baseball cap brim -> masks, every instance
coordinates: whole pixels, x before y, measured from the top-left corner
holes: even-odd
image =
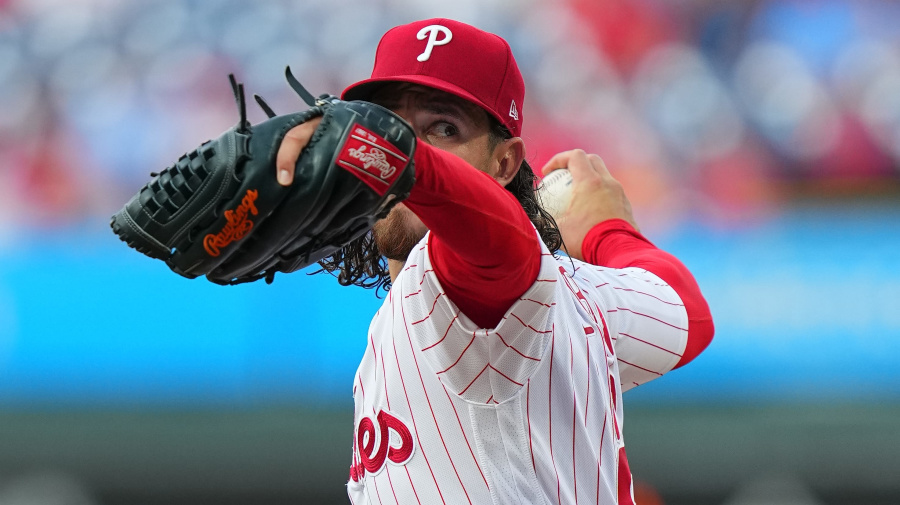
[[[504,119],[494,113],[491,107],[480,100],[473,94],[458,86],[438,78],[425,75],[396,75],[394,76],[365,79],[349,86],[342,93],[341,98],[348,101],[357,100],[368,101],[377,90],[388,83],[411,83],[433,88],[449,93],[479,106],[504,126]]]

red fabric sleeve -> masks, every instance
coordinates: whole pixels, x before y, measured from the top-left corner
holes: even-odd
[[[476,169],[457,156],[420,142],[415,153],[416,182],[405,205],[416,214],[431,231],[429,250],[432,266],[448,297],[474,322],[484,328],[494,328],[515,301],[534,283],[540,269],[541,249],[537,235],[526,213],[514,196],[488,175]]]
[[[619,219],[613,219],[599,223],[588,233],[583,242],[582,253],[587,262],[600,266],[606,266],[614,268],[635,267],[644,269],[658,276],[677,292],[684,304],[689,320],[687,345],[683,355],[674,368],[678,368],[691,361],[707,347],[713,338],[714,328],[710,310],[694,278],[685,266],[674,256],[657,248],[626,221]]]

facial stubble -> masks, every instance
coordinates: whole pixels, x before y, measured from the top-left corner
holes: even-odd
[[[374,237],[377,248],[382,255],[391,260],[403,261],[405,262],[412,250],[424,235],[426,230],[419,223],[412,212],[404,206],[397,206],[385,218],[376,222],[373,228]]]

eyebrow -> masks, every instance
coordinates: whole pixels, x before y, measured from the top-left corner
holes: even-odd
[[[421,93],[422,108],[430,113],[439,114],[446,114],[458,119],[462,119],[470,114],[469,103],[452,96],[447,97],[440,94],[432,93]],[[372,98],[378,104],[390,109],[399,104],[401,100],[396,97],[378,97],[376,96]],[[473,104],[471,104],[473,108],[478,108]]]
[[[433,102],[429,101],[422,107],[430,113],[439,114],[444,114],[449,115],[455,118],[460,119],[467,115],[461,106],[452,102],[446,101]]]

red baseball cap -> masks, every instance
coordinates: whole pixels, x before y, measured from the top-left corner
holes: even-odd
[[[480,106],[497,119],[516,137],[520,135],[523,116],[524,82],[509,45],[503,38],[458,21],[447,19],[429,19],[392,28],[382,38],[377,48],[371,78],[356,83],[343,90],[342,100],[365,100],[384,82],[408,82],[431,87],[450,93]]]

